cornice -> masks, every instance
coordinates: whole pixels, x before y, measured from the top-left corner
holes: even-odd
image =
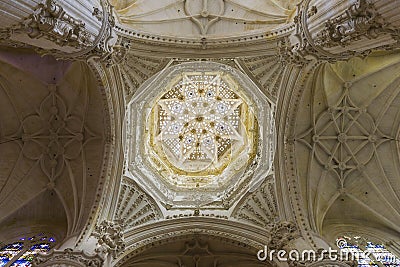
[[[239,57],[266,55],[276,55],[277,41],[292,34],[295,29],[295,25],[291,23],[275,30],[270,32],[259,32],[250,34],[231,37],[215,37],[183,38],[159,35],[142,32],[130,29],[123,25],[116,25],[114,29],[119,37],[130,41],[132,45],[130,51],[141,55],[165,57],[198,58],[214,58]]]

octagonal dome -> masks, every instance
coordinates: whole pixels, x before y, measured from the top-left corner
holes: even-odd
[[[207,62],[195,62],[174,66],[166,69],[144,84],[131,102],[127,124],[131,139],[128,143],[129,159],[129,171],[125,174],[140,184],[169,208],[228,207],[244,193],[248,191],[268,174],[272,164],[273,144],[272,109],[269,102],[250,79],[240,72],[222,64]]]
[[[248,162],[254,159],[256,150],[258,126],[252,110],[248,105],[245,97],[241,97],[237,92],[238,85],[229,74],[219,71],[200,71],[196,72],[182,72],[167,85],[166,92],[152,102],[152,111],[146,121],[149,130],[145,135],[145,148],[150,162],[155,165],[163,165],[166,171],[159,174],[174,186],[190,188],[197,187],[218,187],[233,175],[236,170],[245,167]],[[231,166],[235,166],[235,170],[231,170]]]

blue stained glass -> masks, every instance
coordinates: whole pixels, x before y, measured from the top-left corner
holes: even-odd
[[[23,248],[23,243],[19,242],[15,243],[9,244],[3,247],[0,251],[0,266],[4,266],[16,256]]]
[[[21,242],[12,243],[5,246],[0,249],[0,267],[4,266],[8,263],[12,262],[11,267],[30,267],[32,261],[36,254],[40,252],[44,253],[50,250],[54,244],[55,240],[54,238],[47,238],[42,234],[29,238],[20,238]],[[24,245],[29,245],[29,250],[25,251],[23,255],[16,259],[17,254],[24,250]]]
[[[359,242],[361,239],[361,237],[355,237],[353,241],[351,238],[338,238],[338,245],[340,240],[340,247],[341,251],[347,252],[351,252],[358,256],[356,257],[359,267],[378,267],[377,262],[380,262],[383,266],[388,267],[400,267],[400,260],[387,250],[384,245],[380,244],[375,244],[372,242],[365,242],[363,246],[360,247]],[[371,255],[369,258],[367,255],[368,251]]]
[[[31,266],[31,262],[26,260],[18,260],[14,262],[11,266],[12,267],[29,267]]]

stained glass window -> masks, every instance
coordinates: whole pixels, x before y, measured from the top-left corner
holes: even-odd
[[[343,235],[337,239],[337,244],[340,249],[342,253],[345,253],[349,255],[353,255],[355,260],[358,262],[358,267],[370,267],[372,266],[377,267],[381,266],[392,267],[400,267],[400,260],[394,255],[387,250],[384,245],[372,242],[364,237],[357,235]],[[351,257],[348,258],[351,259]]]
[[[24,237],[17,241],[13,243],[3,246],[0,250],[0,267],[8,265],[12,267],[20,267],[31,266],[31,263],[36,254],[40,252],[46,252],[50,250],[54,246],[55,242],[55,238],[51,237],[49,238],[42,234],[31,237]]]

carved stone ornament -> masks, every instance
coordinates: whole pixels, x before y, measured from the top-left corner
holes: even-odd
[[[62,1],[54,0],[46,0],[39,4],[32,15],[27,18],[20,24],[0,30],[1,43],[13,47],[32,47],[41,55],[51,55],[59,59],[70,59],[87,61],[93,59],[105,63],[107,67],[121,62],[129,49],[130,45],[129,41],[121,38],[117,41],[117,37],[114,32],[115,20],[113,13],[113,7],[105,0],[100,1],[102,9],[95,8],[93,12],[93,20],[99,20],[101,23],[97,32],[90,32],[87,26],[82,20],[75,18],[64,9]],[[14,38],[14,34],[26,34],[33,39],[45,39],[55,44],[60,47],[50,49],[41,47],[35,44],[27,44]]]
[[[386,23],[381,15],[377,11],[374,5],[367,0],[358,0],[356,4],[351,5],[345,12],[334,18],[327,21],[324,30],[318,34],[315,44],[325,47],[331,47],[339,45],[341,46],[345,46],[363,37],[367,37],[369,39],[376,39],[381,34],[387,33],[394,36],[399,35],[399,30],[392,27]]]
[[[94,250],[98,253],[103,256],[110,255],[114,258],[116,258],[118,253],[122,252],[125,248],[125,244],[123,234],[123,225],[121,221],[109,222],[111,221],[104,221],[99,225],[98,225],[92,235],[98,239],[98,247]]]
[[[355,56],[365,57],[374,49],[382,49],[391,50],[399,46],[399,30],[392,27],[386,23],[373,4],[366,0],[359,0],[341,14],[333,18],[329,18],[326,22],[325,27],[319,32],[315,32],[310,26],[312,20],[314,16],[318,11],[316,6],[310,6],[311,0],[305,0],[299,6],[297,15],[294,19],[296,30],[293,40],[283,39],[279,45],[279,53],[284,61],[300,65],[308,62],[312,60],[326,61],[333,62],[339,60],[345,60]],[[350,47],[350,45],[359,40],[366,40],[369,44],[360,48]],[[380,42],[382,35],[390,35],[393,41],[391,44]]]
[[[278,217],[277,210],[278,209],[276,200],[274,180],[266,178],[268,179],[261,185],[259,189],[252,193],[247,197],[243,203],[239,204],[238,208],[234,213],[234,217],[240,221],[246,222],[252,224],[262,227],[270,227],[276,221]]]
[[[81,251],[75,251],[71,249],[66,249],[64,250],[55,250],[45,254],[39,253],[34,259],[32,263],[32,267],[72,267],[70,266],[77,267],[99,267],[103,266],[103,259],[96,254],[94,255],[89,255]]]
[[[85,29],[85,24],[80,20],[74,18],[67,14],[61,5],[54,0],[46,0],[43,4],[42,2],[26,22],[27,31],[29,38],[41,38],[43,37],[55,43],[60,46],[69,46],[80,49],[92,46],[95,40],[95,37]]]
[[[113,6],[109,4],[108,0],[101,0],[101,4],[103,9],[100,13],[96,15],[96,8],[93,15],[98,19],[100,18],[102,22],[102,26],[95,45],[93,50],[88,53],[87,58],[98,58],[102,61],[106,62],[108,66],[113,61],[112,56],[113,51],[114,53],[114,47],[115,43],[112,43],[113,38],[113,29],[115,25],[115,19],[113,13]],[[125,55],[123,51],[127,50],[124,48],[129,48],[129,43],[121,43],[121,39],[118,46],[116,46],[116,50],[118,55],[117,58],[120,58],[120,54],[121,52]],[[119,62],[118,61],[113,63]]]
[[[127,39],[123,38],[119,38],[117,42],[112,48],[111,51],[113,52],[106,54],[106,55],[102,60],[106,65],[108,67],[121,63],[126,59],[127,54],[131,46],[131,42]]]
[[[269,249],[282,249],[290,243],[290,241],[294,240],[295,238],[299,237],[299,232],[298,234],[297,226],[292,222],[281,221],[273,225],[271,232],[271,235],[268,246]]]
[[[264,56],[248,57],[241,59],[241,68],[242,66],[251,78],[252,75],[254,81],[258,83],[258,85],[265,94],[276,103],[278,97],[283,76],[286,66],[282,60],[279,54],[272,57],[270,56]]]
[[[303,66],[307,64],[310,60],[306,58],[302,52],[303,50],[298,49],[299,45],[295,46],[292,45],[288,37],[285,37],[278,41],[278,47],[277,45],[278,54],[280,61],[284,64],[290,64],[298,66]]]
[[[160,219],[162,216],[162,214],[154,200],[153,200],[144,192],[141,189],[135,182],[128,178],[124,178],[121,185],[120,194],[118,200],[117,210],[115,211],[115,215],[119,220],[124,221],[124,225],[125,229],[133,228],[144,224],[153,222]]]

